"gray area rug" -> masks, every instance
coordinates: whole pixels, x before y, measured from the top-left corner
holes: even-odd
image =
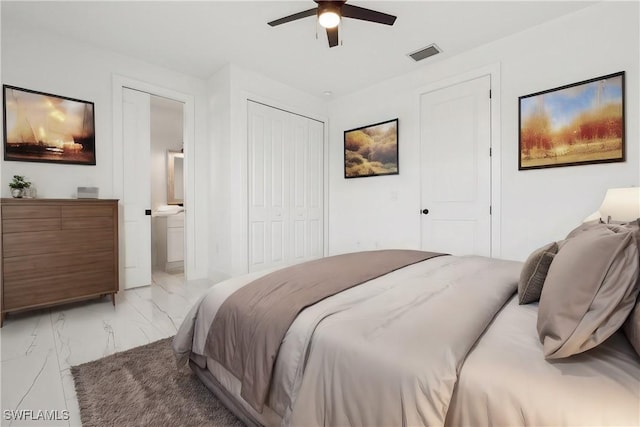
[[[178,370],[171,348],[172,337],[71,368],[79,403],[83,427],[108,426],[245,426],[221,404],[218,400],[197,378],[188,367]]]

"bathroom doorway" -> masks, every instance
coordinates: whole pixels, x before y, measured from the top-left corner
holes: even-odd
[[[184,243],[185,239],[184,228],[185,219],[184,196],[184,151],[183,142],[184,120],[183,103],[166,98],[152,95],[150,102],[150,121],[151,201],[151,249],[152,283],[164,282],[167,274],[183,281],[185,256]]]

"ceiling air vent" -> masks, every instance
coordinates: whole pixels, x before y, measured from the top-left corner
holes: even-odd
[[[434,44],[430,44],[432,45],[427,46],[409,54],[408,55],[416,62],[440,53],[442,51]]]

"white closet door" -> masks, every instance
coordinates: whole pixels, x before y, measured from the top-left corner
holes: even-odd
[[[124,180],[123,203],[124,243],[125,288],[132,288],[151,284],[151,217],[144,212],[150,208],[150,94],[142,92],[123,88],[123,166]]]
[[[323,256],[323,124],[300,116],[292,115],[293,139],[294,143],[291,149],[293,154],[292,175],[292,235],[291,246],[293,251],[292,256],[295,263]]]
[[[303,261],[322,256],[323,252],[323,148],[323,123],[254,102],[249,102],[248,139],[249,161],[248,175],[249,189],[249,270],[254,271]]]
[[[248,131],[249,165],[248,171],[249,193],[249,267],[250,271],[283,264],[288,257],[289,224],[289,209],[288,170],[291,154],[287,149],[292,135],[286,124],[287,117],[280,111],[249,102],[249,127]]]

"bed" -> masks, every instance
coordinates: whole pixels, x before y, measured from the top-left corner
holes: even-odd
[[[215,351],[220,347],[251,347],[262,340],[253,329],[243,343],[238,334],[225,335],[212,345],[213,331],[229,299],[263,279],[284,272],[261,272],[230,279],[213,286],[190,311],[174,340],[174,351],[180,363],[187,362],[209,389],[248,425],[363,425],[466,425],[640,425],[640,358],[621,326],[640,321],[640,310],[636,306],[640,258],[637,247],[638,235],[598,225],[582,228],[572,237],[578,240],[554,250],[544,247],[525,263],[473,256],[435,255],[413,261],[319,299],[298,312],[279,341],[275,355],[246,359],[258,367],[238,371],[237,358],[247,356],[234,350],[226,355]],[[605,293],[595,299],[580,291],[589,300],[576,324],[567,323],[567,312],[560,312],[560,325],[546,323],[538,314],[556,303],[575,310],[580,303],[565,304],[563,289],[553,289],[554,282],[563,283],[563,263],[572,257],[589,260],[589,254],[571,252],[593,239],[593,229],[597,229],[595,256],[602,258],[602,239],[615,240],[616,256],[605,262],[589,262],[584,274],[595,275],[588,268],[605,268],[596,291]],[[540,268],[540,258],[549,257],[541,300],[521,306],[523,265],[533,262]],[[604,297],[616,310],[603,309],[606,326],[583,325],[602,306],[597,302]],[[386,258],[401,251],[377,251],[358,254],[357,260]],[[268,381],[256,392],[252,370],[268,369]],[[224,331],[243,323],[241,310],[226,316]],[[570,330],[562,343],[557,342],[568,326]],[[547,330],[548,336],[541,336],[539,330]],[[334,258],[355,256],[349,253]]]

